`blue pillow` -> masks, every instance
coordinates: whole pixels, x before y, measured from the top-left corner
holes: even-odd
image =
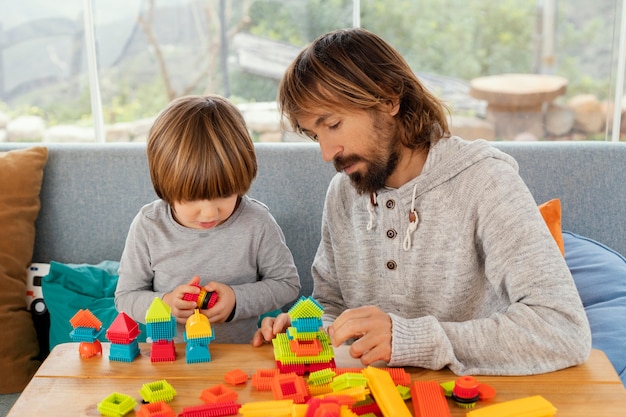
[[[114,304],[114,296],[119,276],[118,274],[119,262],[113,261],[104,261],[96,265],[82,264],[65,264],[53,261],[50,264],[50,271],[42,280],[42,290],[45,302],[50,314],[50,323],[49,344],[50,350],[58,344],[72,341],[70,334],[72,327],[70,320],[80,309],[87,309],[97,317],[102,323],[104,330],[99,338],[100,341],[106,342],[106,331],[118,314]],[[141,332],[137,340],[144,343],[146,336],[145,325],[138,324]]]
[[[626,387],[626,259],[620,254],[600,243],[588,238],[563,230],[563,237],[565,252],[565,260],[572,274],[587,314],[590,323],[592,334],[592,346],[605,352]]]

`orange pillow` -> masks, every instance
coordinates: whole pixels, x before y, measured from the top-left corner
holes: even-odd
[[[562,255],[564,256],[564,247],[561,222],[561,206],[559,198],[554,198],[538,206],[540,212],[560,250]]]

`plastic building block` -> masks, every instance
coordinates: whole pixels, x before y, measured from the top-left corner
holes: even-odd
[[[290,373],[288,374],[280,374],[276,376],[272,382],[272,392],[276,400],[291,399],[296,403],[304,403],[309,395],[306,384],[303,378],[295,373]]]
[[[351,408],[353,412],[360,416],[368,415],[377,416],[381,416],[382,413],[377,403],[373,401],[369,402],[370,403],[363,402],[355,404]],[[433,417],[437,417],[434,414]]]
[[[387,371],[396,385],[401,385],[409,387],[411,384],[411,375],[403,368],[380,368],[383,370]]]
[[[127,395],[116,392],[114,392],[97,404],[98,411],[103,415],[110,417],[121,417],[133,410],[137,403],[133,398]]]
[[[479,397],[481,401],[485,401],[490,399],[494,397],[496,393],[495,389],[487,384],[481,383],[478,388]]]
[[[141,405],[139,409],[136,413],[137,417],[175,417],[176,415],[170,406],[163,401],[159,401],[154,403],[149,403]]]
[[[308,340],[299,340],[295,339],[289,341],[290,349],[297,356],[314,356],[319,355],[322,351],[322,346],[320,340],[316,339]]]
[[[86,359],[99,355],[102,355],[102,348],[101,344],[99,340],[96,340],[92,342],[81,342],[78,349],[81,358]]]
[[[137,338],[140,333],[140,331],[137,323],[124,312],[120,312],[108,328],[106,332],[106,337],[111,343],[120,344],[129,344]]]
[[[359,372],[360,373],[344,373],[340,375],[336,376],[330,384],[334,391],[339,391],[350,388],[354,387],[363,386],[367,386],[367,380],[363,374]]]
[[[389,373],[374,367],[369,366],[362,371],[367,379],[369,387],[384,416],[387,417],[412,417],[408,409],[406,404],[399,394],[393,381]]]
[[[334,351],[330,342],[329,336],[325,333],[319,332],[318,337],[323,350],[317,355],[303,356],[297,356],[290,348],[290,342],[286,334],[287,333],[279,333],[272,341],[274,348],[275,359],[283,364],[305,364],[327,362],[334,358]]]
[[[292,321],[301,318],[311,317],[315,317],[319,318],[322,316],[324,309],[312,296],[307,297],[303,296],[287,311]]]
[[[316,385],[308,385],[308,391],[311,397],[322,396],[328,394],[333,393],[333,390],[329,382],[328,384]]]
[[[162,321],[146,323],[146,329],[147,335],[150,339],[154,341],[165,340],[170,340],[174,339],[177,333],[176,319],[171,315],[169,321]]]
[[[143,385],[139,392],[144,401],[150,403],[161,401],[168,402],[172,400],[176,394],[176,390],[165,380],[156,381],[144,384]]]
[[[554,415],[557,410],[552,404],[540,395],[532,396],[504,402],[469,411],[466,415],[468,417],[549,417]]]
[[[276,362],[277,367],[281,373],[289,373],[294,372],[300,375],[304,375],[308,373],[314,372],[328,368],[335,368],[335,364],[334,359],[327,362],[312,363],[306,364],[284,364],[279,361]]]
[[[233,402],[237,401],[238,397],[238,394],[225,385],[220,384],[209,387],[202,391],[200,398],[203,402],[208,403],[215,403],[232,401]]]
[[[245,417],[265,417],[269,416],[276,417],[291,417],[294,403],[289,399],[287,400],[261,401],[250,402],[243,404],[239,410],[240,414]]]
[[[397,389],[400,395],[403,400],[408,400],[410,397],[411,399],[410,389],[409,387],[401,385],[396,385]]]
[[[315,317],[302,317],[292,321],[292,326],[295,327],[298,332],[315,332],[319,331],[322,326],[322,319]]]
[[[371,391],[364,386],[353,387],[344,389],[339,391],[333,391],[331,395],[334,397],[342,397],[350,399],[350,404],[352,404],[364,401],[367,399]]]
[[[319,385],[330,384],[335,376],[337,375],[333,369],[327,368],[322,370],[310,373],[307,381],[308,385]]]
[[[103,329],[98,330],[94,328],[90,327],[75,327],[70,333],[70,338],[75,342],[92,342],[99,338],[102,333]]]
[[[248,374],[239,369],[234,369],[234,370],[227,372],[224,376],[225,381],[230,384],[233,385],[237,385],[245,383],[248,379]]]
[[[451,396],[456,405],[462,408],[473,408],[480,397],[478,389],[479,384],[475,377],[465,375],[460,377],[455,380],[455,384]]]
[[[90,310],[86,309],[81,309],[69,320],[73,328],[82,327],[86,327],[93,328],[99,331],[101,329],[102,323]]]
[[[155,297],[152,302],[146,313],[145,317],[146,323],[167,322],[171,321],[171,309],[163,300],[158,297]]]
[[[209,349],[208,344],[197,344],[187,343],[185,349],[186,353],[185,358],[187,364],[198,363],[203,363],[211,361],[211,357]]]
[[[257,369],[256,373],[252,377],[252,385],[259,391],[271,391],[271,386],[272,380],[280,373],[279,369],[275,368],[269,369]]]
[[[195,284],[191,284],[201,290],[198,294],[186,293],[183,296],[183,300],[195,302],[199,309],[208,309],[213,307],[218,300],[219,296],[216,292],[207,292],[202,286]]]
[[[175,362],[176,356],[175,345],[173,341],[162,340],[151,343],[151,347],[150,358],[151,362]]]
[[[177,417],[213,417],[237,415],[242,405],[229,400],[228,402],[210,403],[194,406],[184,407],[182,411]]]
[[[450,411],[443,387],[437,381],[414,381],[411,386],[411,394],[414,413],[414,417],[450,417]]]
[[[208,317],[200,313],[199,309],[195,309],[193,314],[187,318],[186,323],[186,339],[205,339],[212,340],[214,337],[210,323]]]
[[[137,340],[135,340],[128,344],[118,344],[112,343],[110,346],[109,360],[125,362],[132,362],[140,353],[140,351]]]

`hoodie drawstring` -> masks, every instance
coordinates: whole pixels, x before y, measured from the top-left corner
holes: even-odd
[[[413,189],[413,193],[411,203],[411,209],[409,213],[409,225],[407,228],[406,235],[403,244],[403,250],[408,251],[411,247],[411,239],[412,233],[416,230],[418,222],[418,218],[417,213],[415,210],[415,201],[417,189],[417,185],[416,183]]]

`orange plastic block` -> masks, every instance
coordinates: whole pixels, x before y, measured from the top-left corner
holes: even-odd
[[[92,342],[80,342],[79,347],[79,353],[81,358],[86,359],[93,357],[93,356],[102,355],[102,349],[101,342],[97,339]]]
[[[230,401],[235,402],[238,398],[238,394],[226,386],[222,384],[217,384],[219,385],[212,386],[202,391],[200,399],[206,403],[213,403],[226,402]]]
[[[80,327],[92,328],[99,331],[101,329],[102,323],[90,310],[86,309],[80,309],[70,320],[71,325],[75,328]]]
[[[374,397],[382,412],[384,417],[411,417],[411,414],[406,404],[400,395],[389,373],[383,370],[370,366],[362,370],[368,381],[368,385]]]
[[[280,374],[276,376],[272,382],[272,392],[276,400],[292,399],[296,403],[304,403],[309,395],[306,384],[303,377],[298,375],[295,373],[291,373],[287,374]]]
[[[381,368],[389,373],[393,380],[396,385],[401,385],[409,387],[411,384],[411,375],[403,368]]]
[[[174,411],[163,401],[158,401],[153,403],[147,403],[142,405],[137,412],[137,417],[175,417],[176,415]]]
[[[225,381],[230,384],[233,385],[237,385],[245,383],[248,379],[248,375],[241,370],[240,369],[236,369],[226,373],[224,376]]]
[[[269,369],[258,369],[252,377],[252,385],[259,391],[271,391],[271,385],[273,380],[279,373],[279,369],[275,368]]]
[[[414,412],[415,417],[450,417],[450,411],[446,397],[443,389],[439,383],[435,381],[414,381],[411,386],[411,394]]]
[[[292,352],[294,352],[296,356],[314,356],[318,355],[322,352],[323,348],[320,340],[316,339],[306,340],[301,340],[295,339],[289,341],[290,348]]]

